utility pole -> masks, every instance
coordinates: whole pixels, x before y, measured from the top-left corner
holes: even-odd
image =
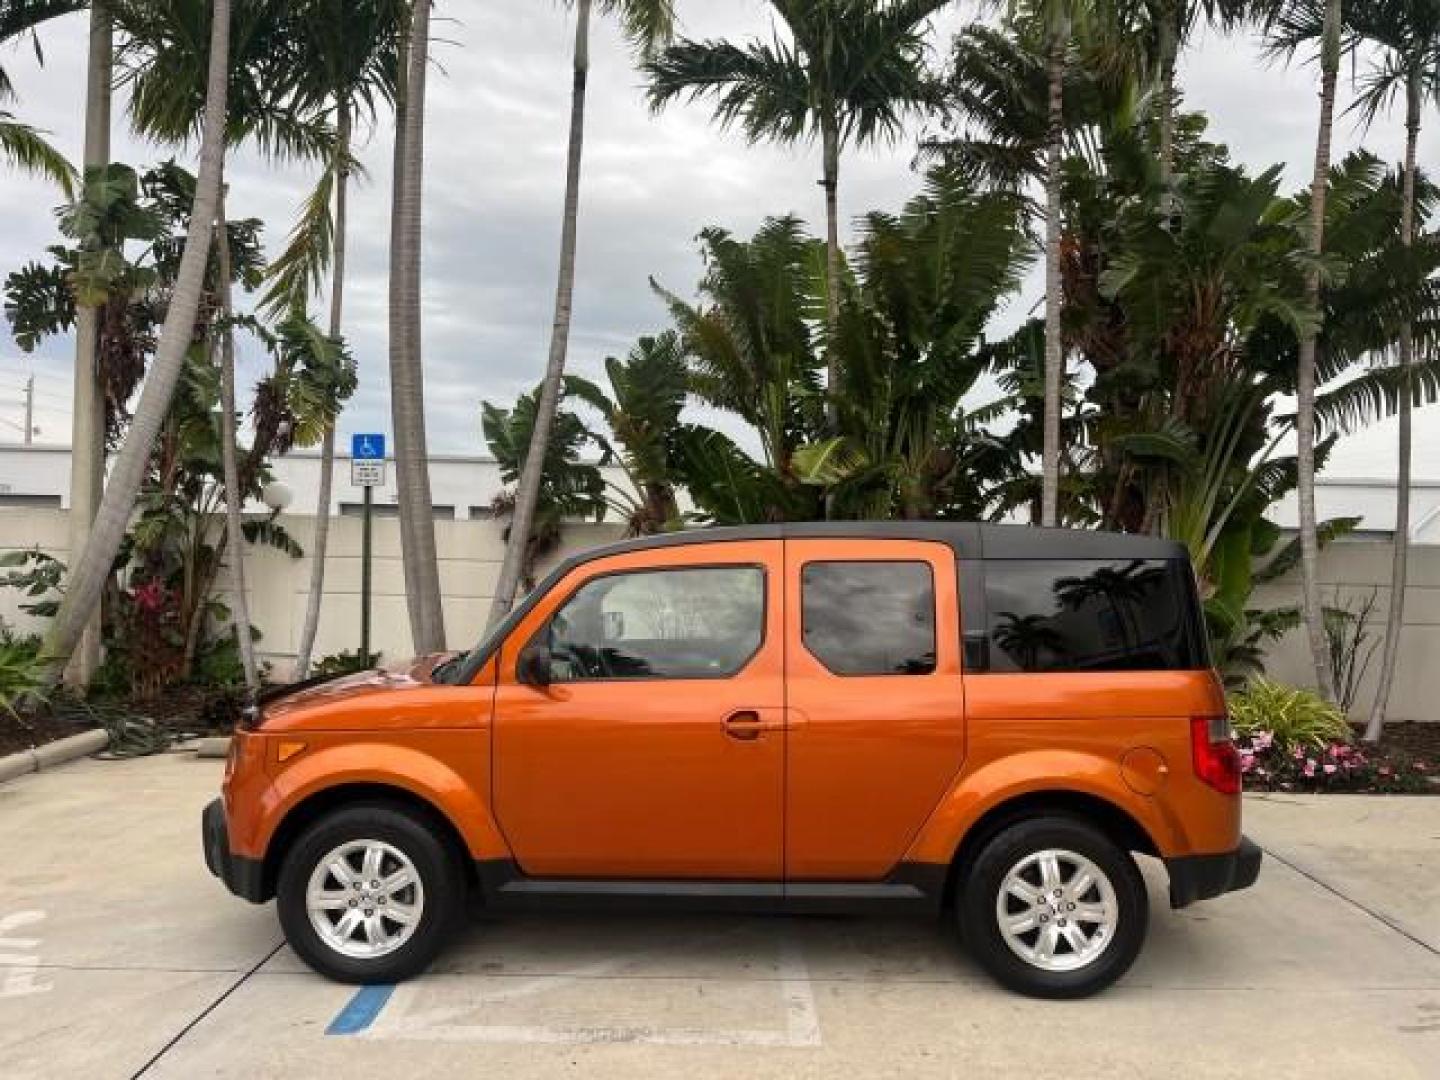
[[[33,443],[34,423],[34,377],[32,373],[27,379],[25,397],[24,444],[28,446]]]
[[[100,324],[99,309],[83,306],[77,311],[71,451],[69,562],[74,567],[90,535],[103,490],[105,459],[104,401],[98,367]],[[86,109],[83,164],[86,171],[109,164],[110,157],[111,101],[113,69],[113,27],[105,0],[93,0],[90,13]],[[98,610],[82,634],[63,676],[70,689],[85,690],[100,664],[101,622]]]

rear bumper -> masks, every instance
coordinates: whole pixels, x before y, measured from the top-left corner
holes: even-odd
[[[202,816],[202,839],[205,861],[212,874],[219,878],[232,893],[253,903],[263,903],[270,898],[265,887],[263,861],[236,855],[230,851],[223,801],[217,798],[205,807]]]
[[[1165,859],[1170,881],[1170,902],[1172,908],[1182,908],[1192,903],[1249,887],[1257,880],[1263,853],[1257,844],[1242,836],[1238,847],[1230,852]]]

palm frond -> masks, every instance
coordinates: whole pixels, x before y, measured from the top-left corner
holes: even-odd
[[[334,245],[334,220],[332,209],[335,174],[333,163],[322,170],[315,187],[302,206],[300,217],[290,233],[285,249],[268,267],[266,275],[271,284],[261,299],[261,310],[275,314],[292,309],[303,309],[311,298],[323,288],[325,275],[330,268]]]
[[[60,186],[68,199],[74,196],[77,180],[76,169],[34,127],[15,121],[9,113],[0,111],[0,156],[13,167],[50,180]]]

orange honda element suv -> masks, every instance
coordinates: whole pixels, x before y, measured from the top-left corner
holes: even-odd
[[[1148,895],[1132,852],[1164,860],[1173,908],[1253,884],[1261,851],[1242,836],[1239,772],[1220,683],[1211,669],[1191,566],[1182,546],[1149,537],[957,523],[820,523],[690,531],[597,548],[561,565],[471,652],[275,690],[248,710],[233,740],[221,798],[203,814],[205,859],[231,891],[255,903],[273,898],[293,949],[320,973],[349,982],[394,982],[423,970],[471,901],[491,911],[645,905],[784,911],[953,911],[968,949],[1004,985],[1031,995],[1074,998],[1108,986],[1132,965],[1147,931]]]

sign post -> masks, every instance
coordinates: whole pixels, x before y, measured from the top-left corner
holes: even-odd
[[[385,450],[385,435],[377,433],[352,435],[352,485],[361,487],[363,493],[361,592],[361,665],[368,668],[370,654],[372,555],[373,489],[384,484],[386,471]]]

